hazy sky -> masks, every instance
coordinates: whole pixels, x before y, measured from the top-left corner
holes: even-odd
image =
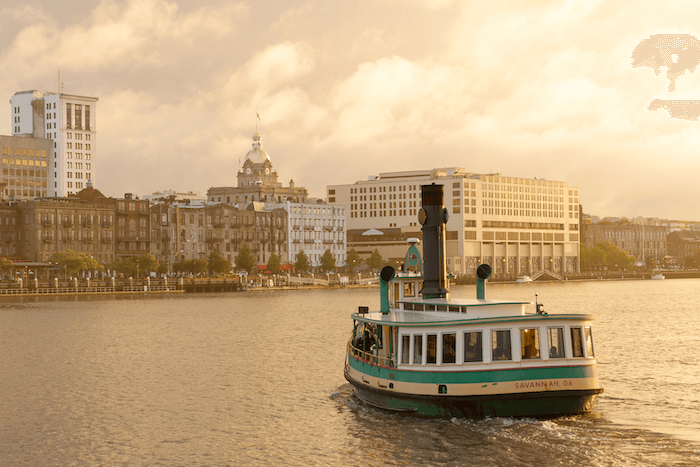
[[[144,194],[166,189],[205,191],[212,186],[235,186],[239,163],[250,148],[258,112],[263,143],[284,185],[291,179],[309,189],[311,196],[325,197],[325,185],[350,183],[380,172],[458,166],[477,173],[500,171],[505,175],[561,180],[580,188],[585,213],[602,216],[653,216],[700,221],[700,122],[671,118],[666,110],[647,111],[653,99],[700,99],[700,70],[677,77],[677,90],[669,93],[665,67],[658,76],[649,68],[632,68],[631,53],[642,40],[658,34],[690,34],[700,38],[700,1],[534,1],[458,1],[446,0],[296,1],[132,0],[128,1],[38,0],[0,9],[0,134],[11,134],[10,96],[24,90],[56,91],[59,68],[66,93],[100,97],[97,106],[98,158],[96,186],[107,195]]]

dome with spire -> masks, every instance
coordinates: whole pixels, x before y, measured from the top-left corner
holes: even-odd
[[[261,139],[261,135],[256,131],[255,135],[252,137],[253,141],[252,148],[246,155],[245,161],[249,160],[254,163],[262,163],[266,161],[271,161],[269,156],[262,148]]]

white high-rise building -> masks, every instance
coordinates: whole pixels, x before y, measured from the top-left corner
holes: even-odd
[[[54,147],[53,160],[48,161],[48,179],[47,196],[63,196],[72,195],[87,187],[88,180],[95,182],[97,151],[96,124],[96,104],[99,98],[32,90],[15,93],[11,99],[12,135],[51,139]]]

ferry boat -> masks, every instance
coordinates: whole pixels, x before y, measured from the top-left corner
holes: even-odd
[[[444,206],[442,185],[422,186],[422,206],[418,216],[422,227],[424,260],[416,246],[418,239],[410,239],[402,271],[398,272],[388,265],[380,272],[380,310],[371,312],[364,306],[352,315],[353,329],[348,339],[344,373],[359,398],[368,404],[385,409],[442,417],[553,417],[590,411],[603,390],[599,385],[591,325],[594,316],[583,314],[548,314],[540,304],[527,301],[495,300],[485,298],[485,283],[491,273],[490,265],[482,264],[477,269],[477,297],[473,299],[450,298],[445,279],[444,243],[447,212]]]

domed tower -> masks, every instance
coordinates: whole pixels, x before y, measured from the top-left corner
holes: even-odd
[[[264,186],[282,186],[277,181],[277,174],[272,168],[272,164],[269,155],[262,149],[261,136],[257,131],[252,138],[253,140],[252,149],[247,153],[241,169],[238,173],[238,187],[245,187],[253,185]]]

